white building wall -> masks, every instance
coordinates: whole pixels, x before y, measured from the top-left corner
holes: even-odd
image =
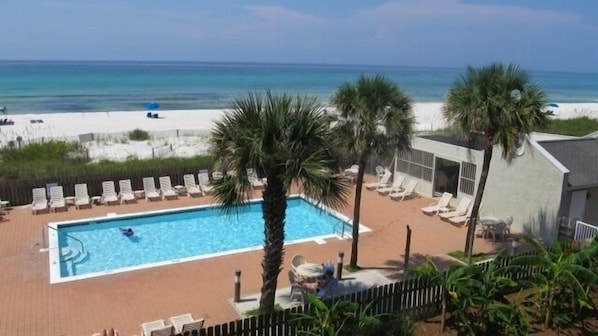
[[[562,216],[561,211],[566,194],[565,188],[568,175],[568,170],[557,161],[537,143],[531,141],[525,144],[524,155],[518,156],[509,161],[502,158],[502,148],[497,145],[494,149],[493,156],[483,198],[481,216],[487,215],[499,217],[513,216],[514,220],[511,230],[541,238],[549,243],[556,238],[558,231],[558,217]]]

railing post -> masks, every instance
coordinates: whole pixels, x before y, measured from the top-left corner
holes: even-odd
[[[240,302],[241,281],[241,270],[237,270],[235,271],[234,284],[234,302],[236,303]]]
[[[338,253],[337,273],[335,277],[339,280],[343,279],[342,278],[342,272],[343,266],[344,252],[342,251]]]

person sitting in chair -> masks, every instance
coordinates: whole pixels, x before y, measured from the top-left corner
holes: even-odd
[[[324,273],[323,277],[315,282],[303,283],[302,286],[306,291],[306,292],[310,294],[314,294],[320,298],[330,295],[332,288],[338,281],[334,277],[334,267],[324,267]]]
[[[122,234],[126,236],[126,237],[130,237],[134,235],[134,230],[133,232],[132,228],[120,228]]]

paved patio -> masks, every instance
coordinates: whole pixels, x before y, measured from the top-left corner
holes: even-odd
[[[187,313],[206,318],[206,326],[223,323],[240,317],[232,303],[234,270],[242,269],[242,297],[260,292],[262,251],[257,251],[158,267],[52,285],[49,281],[48,253],[39,251],[42,246],[42,231],[48,222],[102,216],[108,213],[129,213],[210,203],[211,197],[192,198],[182,197],[178,200],[154,202],[141,201],[136,204],[113,206],[95,206],[91,209],[80,210],[70,207],[68,212],[32,215],[29,207],[11,209],[0,224],[0,299],[0,335],[90,335],[103,329],[114,327],[123,335],[138,335],[140,323]],[[391,280],[400,279],[402,274],[407,224],[412,228],[411,262],[415,264],[423,263],[427,255],[443,258],[443,253],[463,249],[466,230],[421,213],[420,208],[428,205],[433,200],[422,198],[398,202],[364,189],[362,204],[361,223],[374,230],[361,236],[359,248],[359,264],[366,269],[373,270]],[[336,261],[338,252],[344,250],[347,261],[350,255],[351,241],[331,238],[324,245],[313,242],[287,246],[284,267],[279,278],[279,289],[289,287],[287,275],[292,255],[301,253],[312,262]],[[499,250],[502,244],[476,238],[475,252],[487,252]],[[352,194],[350,203],[340,211],[352,218]]]

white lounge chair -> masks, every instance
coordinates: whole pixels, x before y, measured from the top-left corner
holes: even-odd
[[[64,209],[66,212],[67,210],[66,200],[64,199],[63,188],[62,186],[52,186],[50,189],[50,210],[54,212],[58,210]]]
[[[392,174],[391,172],[387,170],[378,182],[368,183],[365,184],[366,189],[371,190],[376,190],[382,188],[390,187],[392,185],[389,183],[391,176],[392,178]]]
[[[90,199],[88,192],[87,184],[76,184],[75,187],[75,205],[76,209],[80,209],[83,207],[87,207],[91,208],[91,204]]]
[[[456,224],[463,226],[467,226],[470,220],[471,215],[473,207],[473,203],[472,205],[470,205],[466,213],[462,215],[450,217],[448,219],[451,223]]]
[[[101,199],[102,203],[106,205],[114,205],[119,203],[117,194],[115,190],[115,186],[113,181],[103,181],[102,184],[103,194],[102,192]]]
[[[458,204],[456,210],[452,211],[441,213],[438,215],[443,219],[448,219],[453,217],[462,216],[466,215],[469,210],[471,202],[470,198],[465,197],[460,200]]]
[[[131,182],[130,178],[125,180],[120,180],[119,183],[119,195],[121,203],[133,203],[137,200],[132,188]]]
[[[204,170],[200,170],[198,174],[198,178],[199,186],[202,192],[202,195],[209,194],[213,190],[213,186],[210,183],[208,170],[206,169]]]
[[[222,172],[220,171],[213,171],[212,174],[212,179],[213,181],[217,181],[221,180],[224,176]]]
[[[402,185],[405,178],[404,175],[399,175],[395,174],[392,185],[388,187],[385,187],[377,189],[378,193],[382,195],[385,195],[391,193],[397,193],[403,190]]]
[[[359,173],[359,165],[355,164],[349,168],[344,170],[344,172],[345,174],[356,175]]]
[[[164,320],[158,320],[141,324],[141,336],[172,336],[174,333],[174,329],[172,325],[165,325]]]
[[[143,178],[143,183],[145,194],[146,199],[150,201],[161,200],[161,196],[157,189],[156,190],[155,182],[153,177],[147,177]]]
[[[168,200],[177,199],[178,195],[172,186],[170,176],[161,176],[163,177],[159,177],[159,180],[160,188],[163,198]]]
[[[185,314],[178,316],[170,317],[170,321],[174,327],[175,331],[182,334],[189,332],[189,336],[192,331],[198,331],[202,328],[204,323],[204,319],[194,319],[191,314]]]
[[[201,190],[198,186],[195,181],[195,178],[193,174],[187,174],[183,176],[184,182],[185,187],[188,194],[188,196],[192,197],[201,196],[202,194]]]
[[[33,200],[32,203],[32,214],[36,214],[41,211],[44,211],[48,209],[48,201],[46,197],[46,189],[44,188],[33,188],[32,191]]]
[[[247,176],[252,188],[256,189],[257,188],[263,188],[264,186],[264,184],[262,180],[260,179],[259,178],[256,172],[253,168],[248,168],[247,171]]]
[[[417,180],[410,180],[407,184],[404,191],[389,193],[390,198],[394,200],[398,200],[402,201],[406,198],[416,195],[415,190],[416,187],[418,182]]]
[[[451,193],[446,192],[442,194],[442,195],[438,202],[434,203],[431,204],[427,207],[422,208],[422,210],[425,214],[432,215],[436,215],[441,212],[446,212],[450,211],[449,205],[451,200],[453,196]]]

